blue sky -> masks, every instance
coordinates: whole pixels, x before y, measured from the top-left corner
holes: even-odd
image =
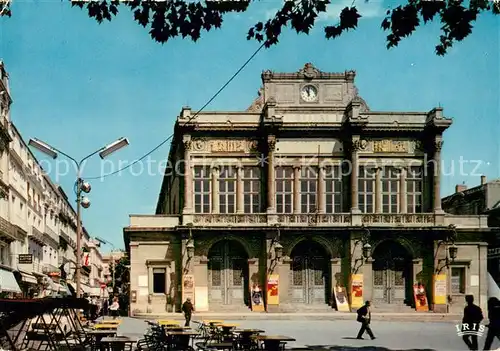
[[[244,35],[253,23],[268,16],[276,6],[275,1],[257,1],[248,13],[229,16],[220,30],[203,35],[198,43],[177,39],[163,45],[153,42],[145,29],[133,22],[131,13],[125,7],[114,21],[99,25],[78,8],[72,8],[67,1],[20,1],[12,2],[13,18],[0,18],[0,56],[4,61],[11,78],[10,85],[13,98],[12,118],[25,138],[38,137],[76,157],[82,157],[121,136],[128,137],[132,145],[112,157],[116,170],[119,160],[131,162],[150,150],[171,133],[174,120],[183,105],[189,105],[195,110],[205,103],[258,47],[257,42],[248,42]],[[478,184],[480,173],[492,179],[500,174],[499,118],[500,50],[498,19],[490,15],[482,16],[472,35],[454,48],[444,58],[435,56],[434,47],[439,37],[439,24],[427,25],[395,49],[385,49],[385,36],[379,26],[388,3],[372,0],[368,4],[358,1],[363,18],[359,29],[330,42],[323,38],[322,25],[335,22],[337,12],[348,0],[331,7],[329,15],[323,17],[319,27],[306,37],[287,30],[278,46],[261,52],[206,110],[243,110],[250,105],[260,85],[260,72],[265,69],[294,72],[310,61],[323,71],[357,70],[356,85],[372,110],[426,111],[441,104],[447,116],[454,118],[454,124],[445,135],[444,157],[446,174],[442,184],[443,195],[451,193],[456,183]],[[160,173],[135,175],[141,171],[138,167],[106,179],[92,181],[91,206],[84,214],[84,224],[92,235],[105,238],[123,248],[122,228],[127,225],[129,213],[154,214],[162,177]],[[101,164],[98,156],[86,165],[83,176],[91,177],[100,175]],[[153,161],[160,162],[166,158],[169,147],[168,143],[152,155]],[[69,194],[75,177],[70,174],[58,180]],[[459,172],[460,159],[482,161],[477,166],[472,162],[464,163],[463,172]]]

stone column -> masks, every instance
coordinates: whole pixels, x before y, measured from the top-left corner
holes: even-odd
[[[213,167],[214,168],[211,168],[212,175],[211,173],[212,189],[211,197],[212,203],[212,213],[217,214],[220,212],[219,203],[219,167]]]
[[[268,166],[267,183],[267,206],[268,206],[267,210],[268,214],[273,214],[276,212],[275,199],[275,180],[274,157],[274,153],[276,144],[276,140],[275,136],[268,136],[268,149],[267,162]]]
[[[361,148],[362,142],[358,137],[354,137],[352,141],[351,154],[351,161],[352,165],[351,170],[351,212],[356,213],[360,213],[358,198],[358,175],[359,171],[358,156],[358,152]]]
[[[325,181],[325,170],[321,165],[318,170],[318,186],[317,190],[318,204],[318,213],[322,213],[321,214],[325,213],[326,208]]]
[[[244,194],[243,173],[243,168],[240,164],[238,167],[237,165],[237,185],[236,187],[237,193],[236,195],[237,213],[244,213]]]
[[[193,185],[191,164],[190,160],[191,154],[190,156],[191,144],[191,135],[183,135],[184,157],[184,206],[183,213],[193,213],[193,204],[192,206],[193,198],[193,193],[192,189]]]
[[[434,156],[433,161],[434,165],[433,176],[433,198],[434,212],[442,212],[440,192],[441,165],[441,150],[443,145],[443,141],[437,138],[434,143]]]
[[[296,214],[300,214],[301,212],[301,207],[300,190],[300,186],[301,166],[299,165],[295,165],[294,168],[293,190],[293,213]]]
[[[400,171],[400,200],[399,198],[400,204],[400,213],[407,213],[407,191],[406,184],[407,170],[404,166]]]
[[[374,193],[375,199],[375,213],[382,213],[382,203],[383,199],[382,192],[382,181],[381,174],[382,170],[381,166],[376,168],[375,183],[375,189],[374,187],[375,195]]]

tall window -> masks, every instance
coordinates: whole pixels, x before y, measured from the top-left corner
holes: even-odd
[[[382,213],[398,213],[399,209],[399,183],[400,171],[394,167],[383,167],[381,171],[382,195]]]
[[[407,213],[422,213],[422,197],[423,175],[423,167],[410,167],[407,172],[406,180],[407,200]]]
[[[278,167],[275,171],[276,193],[276,209],[277,213],[292,213],[293,207],[293,167]]]
[[[243,172],[243,181],[244,203],[244,213],[262,213],[261,190],[261,171],[259,167],[244,167]]]
[[[210,213],[211,207],[210,199],[211,197],[211,181],[210,166],[195,166],[194,169],[194,201],[195,213]]]
[[[153,293],[158,294],[165,294],[166,292],[166,269],[164,268],[153,268]]]
[[[342,176],[340,166],[333,166],[329,167],[326,167],[324,171],[325,187],[325,193],[326,197],[325,210],[326,213],[338,213],[342,212]]]
[[[301,205],[301,213],[315,213],[317,206],[317,194],[318,172],[318,167],[313,167],[308,166],[301,169],[300,187]]]
[[[464,267],[453,267],[451,270],[451,290],[452,294],[465,294],[466,292],[466,272]]]
[[[361,166],[359,169],[358,180],[358,195],[359,209],[364,213],[374,213],[375,207],[375,194],[376,168],[370,167]]]
[[[231,166],[221,166],[219,174],[219,209],[220,213],[236,213],[236,193],[237,171],[235,167]]]

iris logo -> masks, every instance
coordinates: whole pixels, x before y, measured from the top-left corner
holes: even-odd
[[[474,335],[479,337],[483,336],[485,330],[485,326],[478,323],[463,323],[461,324],[457,324],[456,327],[457,335],[460,336]]]

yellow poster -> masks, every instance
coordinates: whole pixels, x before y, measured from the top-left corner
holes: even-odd
[[[363,275],[361,274],[355,274],[351,275],[351,307],[354,308],[359,308],[363,306],[364,305],[363,296]]]
[[[339,285],[334,288],[334,294],[336,305],[337,311],[342,312],[350,312],[350,309],[348,301],[347,291],[345,287],[346,286],[344,286]]]
[[[191,298],[193,304],[195,304],[195,286],[194,275],[183,275],[182,280],[183,284],[182,287],[182,301],[184,302],[187,298]]]
[[[446,274],[437,274],[439,275],[434,275],[434,292],[433,296],[434,304],[439,305],[446,305],[447,303],[447,283]]]
[[[270,305],[279,305],[279,275],[277,274],[272,274],[268,276],[267,287],[267,304]]]

